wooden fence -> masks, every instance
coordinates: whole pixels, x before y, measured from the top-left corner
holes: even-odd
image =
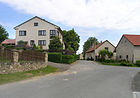
[[[15,50],[2,47],[0,47],[0,62],[12,62],[17,61],[15,62],[23,61],[27,61],[42,62],[47,62],[47,58],[48,58],[46,54],[48,53],[42,52],[38,52],[34,50],[16,50],[15,52]],[[16,51],[16,56],[15,54]]]
[[[39,52],[32,50],[24,50],[20,52],[19,53],[19,61],[31,61],[40,62],[44,62],[45,61],[44,57],[45,59],[45,53]]]
[[[6,48],[0,47],[0,62],[11,62],[13,59],[13,53],[12,49],[8,49]]]

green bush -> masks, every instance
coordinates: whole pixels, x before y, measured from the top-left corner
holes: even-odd
[[[44,50],[40,49],[35,50],[38,52],[44,52]]]
[[[74,62],[74,56],[70,55],[62,55],[62,63],[70,64],[70,63]]]
[[[73,55],[62,55],[62,63],[70,64],[76,61],[77,59],[77,55],[75,54]]]
[[[24,50],[24,48],[22,47],[17,47],[14,49],[19,50]]]
[[[114,63],[116,62],[112,59],[108,59],[103,61],[106,63]]]
[[[136,63],[137,66],[140,66],[140,60],[137,60]]]
[[[49,61],[57,63],[61,63],[62,59],[62,54],[60,53],[48,53],[48,61]]]
[[[121,62],[121,64],[119,65],[126,66],[133,66],[133,64],[128,62],[123,62],[125,61]]]
[[[60,53],[48,53],[48,61],[49,61],[57,63],[61,63],[70,64],[76,61],[77,59],[77,55],[76,54],[72,55],[63,55]]]
[[[10,48],[10,49],[15,47],[12,45],[8,45],[4,44],[1,46],[4,46],[6,48]]]

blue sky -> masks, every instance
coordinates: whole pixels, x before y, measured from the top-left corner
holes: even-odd
[[[108,40],[115,45],[117,44],[120,38],[123,34],[140,34],[140,27],[139,29],[140,22],[139,17],[140,19],[140,12],[139,14],[140,8],[140,1],[138,0],[85,0],[59,0],[59,2],[55,0],[41,0],[43,1],[37,0],[29,0],[31,1],[23,0],[13,0],[12,2],[9,0],[0,0],[0,24],[2,24],[5,28],[9,34],[9,38],[15,38],[15,31],[13,28],[19,24],[35,16],[38,16],[47,20],[61,27],[62,30],[68,30],[74,28],[76,32],[80,35],[81,42],[80,43],[80,47],[78,53],[82,53],[82,47],[85,41],[90,37],[95,37],[100,41]]]

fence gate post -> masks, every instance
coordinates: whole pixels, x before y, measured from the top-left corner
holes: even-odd
[[[45,56],[44,60],[46,64],[47,62],[48,64],[48,53],[46,52],[44,52]]]
[[[14,50],[13,51],[13,61],[14,65],[18,63],[19,54],[18,51]]]
[[[5,47],[1,47],[1,53],[3,56],[4,52]]]

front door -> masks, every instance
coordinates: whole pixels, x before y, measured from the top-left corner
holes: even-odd
[[[32,46],[36,43],[35,42],[34,40],[30,40],[30,46]]]

